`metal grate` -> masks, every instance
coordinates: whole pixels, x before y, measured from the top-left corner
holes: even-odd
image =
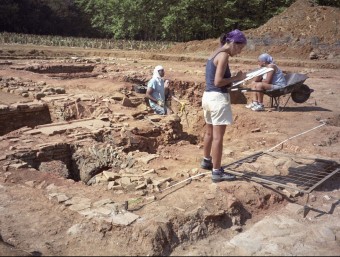
[[[257,182],[269,184],[297,190],[304,193],[309,193],[328,179],[340,171],[340,164],[332,160],[311,157],[292,155],[281,153],[270,152],[270,153],[259,152],[222,167],[231,173]]]

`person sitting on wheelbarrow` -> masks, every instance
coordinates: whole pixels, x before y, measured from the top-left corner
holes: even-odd
[[[286,80],[283,73],[274,62],[273,57],[266,53],[262,53],[258,58],[258,62],[260,67],[264,67],[273,68],[273,70],[267,73],[262,76],[257,77],[254,81],[250,86],[252,90],[257,90],[253,94],[253,98],[251,103],[245,106],[254,111],[264,111],[264,106],[263,101],[264,93],[260,91],[271,90],[275,90],[280,88],[286,86]]]

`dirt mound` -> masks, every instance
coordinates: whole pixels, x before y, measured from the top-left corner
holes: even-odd
[[[263,52],[268,52],[276,56],[288,58],[299,56],[306,59],[314,58],[317,59],[332,59],[340,55],[339,38],[340,37],[338,29],[340,21],[340,8],[321,6],[316,5],[308,0],[298,0],[283,12],[279,15],[272,18],[265,24],[257,28],[244,31],[248,39],[248,45],[242,55],[255,56]],[[202,41],[194,41],[177,44],[168,51],[174,53],[187,53],[194,52],[198,54],[203,53],[207,55],[217,47],[219,43],[219,39],[209,39]]]
[[[308,0],[298,0],[283,12],[279,15],[272,18],[265,24],[255,29],[246,31],[247,36],[251,38],[256,38],[260,36],[265,38],[269,37],[275,40],[281,39],[282,40],[288,40],[292,42],[308,43],[313,45],[322,44],[335,44],[339,39],[338,25],[340,21],[339,19],[340,15],[340,8],[321,6],[316,5]]]
[[[208,40],[198,41],[198,40],[181,43],[175,44],[174,46],[167,50],[167,52],[175,54],[179,54],[189,52],[189,53],[194,52],[198,52],[205,53],[203,54],[209,53],[219,45],[219,39],[206,39]]]

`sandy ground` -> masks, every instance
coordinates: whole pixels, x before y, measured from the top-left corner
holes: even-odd
[[[236,236],[251,230],[252,226],[266,216],[273,217],[284,210],[289,202],[304,205],[306,200],[306,194],[290,197],[267,188],[263,184],[241,178],[236,181],[212,184],[209,175],[187,184],[185,183],[160,193],[155,193],[156,199],[150,203],[137,206],[133,212],[141,217],[138,221],[127,227],[114,226],[86,218],[49,199],[53,190],[75,196],[88,197],[94,201],[109,198],[119,202],[137,197],[130,193],[116,195],[100,186],[87,186],[82,183],[32,170],[20,169],[0,172],[0,182],[1,198],[0,231],[2,238],[1,255],[139,255],[171,255],[223,255],[227,254],[242,255],[242,253],[218,246]],[[294,102],[285,95],[281,100],[282,105],[288,100],[286,107],[279,111],[269,107],[269,97],[265,96],[266,102],[266,112],[255,112],[245,108],[246,101],[250,99],[250,93],[245,93],[242,97],[234,95],[238,103],[232,105],[234,124],[227,128],[224,140],[223,164],[226,165],[258,151],[265,151],[284,141],[287,141],[274,150],[288,154],[291,158],[298,155],[314,156],[340,162],[340,137],[339,69],[319,69],[320,63],[333,63],[328,60],[303,61],[290,57],[289,61],[283,58],[275,61],[286,72],[306,73],[309,77],[304,84],[315,90],[306,102],[299,104]],[[183,130],[199,139],[193,145],[184,140],[172,145],[165,145],[156,149],[160,157],[150,162],[146,168],[153,168],[167,176],[175,177],[178,172],[198,168],[202,155],[202,138],[204,131],[204,125],[200,104],[201,88],[195,88],[195,84],[204,83],[204,59],[178,61],[172,54],[160,61],[144,53],[139,58],[137,53],[116,51],[114,56],[106,57],[104,52],[99,56],[92,56],[91,50],[75,50],[76,55],[88,58],[101,58],[99,65],[109,71],[106,75],[86,78],[69,77],[65,79],[56,78],[56,74],[40,74],[16,68],[18,67],[40,65],[51,66],[61,62],[64,57],[46,61],[43,57],[27,59],[27,53],[34,46],[4,46],[4,49],[12,49],[16,55],[26,55],[26,57],[6,58],[12,65],[1,65],[0,77],[16,77],[37,82],[44,81],[49,85],[62,86],[68,94],[81,93],[91,95],[111,95],[123,88],[131,88],[132,82],[124,80],[124,77],[136,77],[148,79],[151,75],[154,66],[161,64],[166,68],[166,77],[172,81],[176,96],[183,100],[192,99],[187,106],[187,120],[182,116]],[[339,191],[339,175],[335,175],[326,183],[312,191],[312,200],[308,204],[315,210],[325,210],[325,204],[334,206],[332,215],[337,215]],[[240,215],[230,216],[237,220],[210,223],[205,221],[208,227],[200,233],[201,228],[199,214],[202,208],[211,213],[212,219],[218,219],[221,210],[227,214],[234,202],[238,202]],[[256,68],[256,61],[249,62],[251,57],[241,56],[231,60],[231,70],[241,69],[246,71]],[[323,217],[314,219],[314,225],[331,227],[335,235],[339,235],[338,218],[327,219]],[[1,92],[0,97],[0,104],[32,101],[17,94]],[[337,255],[339,242],[337,237],[335,243],[321,248],[326,255]],[[72,53],[73,49],[61,49],[43,48],[45,53],[59,51],[59,55],[66,56],[65,51]],[[264,169],[270,176],[275,174],[266,161],[257,169]],[[301,251],[289,252],[294,255],[308,255],[307,249],[302,247]],[[173,231],[177,231],[178,241],[167,241],[163,238],[175,238],[170,235]],[[3,139],[0,145],[9,147],[11,142]],[[308,131],[320,125],[320,121],[328,124],[315,130]],[[300,214],[293,218],[299,221],[303,221]],[[309,239],[301,236],[301,245]],[[282,249],[277,255],[285,255],[288,253]],[[177,182],[183,181],[186,177],[178,177]],[[198,173],[205,173],[203,169],[198,169]],[[174,109],[178,110],[179,106],[174,103]],[[180,230],[183,234],[183,239],[178,234]],[[188,98],[196,93],[198,97]],[[311,224],[303,223],[307,228]],[[107,52],[108,56],[113,52]],[[188,239],[185,235],[191,235]]]
[[[304,83],[313,91],[305,102],[296,104],[288,93],[280,97],[280,109],[271,108],[269,96],[265,96],[265,112],[254,112],[244,107],[251,98],[251,93],[231,92],[233,124],[227,128],[224,139],[222,164],[239,176],[233,182],[212,183],[209,172],[200,168],[199,164],[203,154],[202,141],[205,127],[201,105],[204,83],[205,60],[218,45],[218,39],[180,43],[159,52],[147,52],[24,45],[0,45],[0,119],[10,109],[30,103],[39,103],[36,94],[50,88],[66,90],[63,99],[71,99],[57,116],[59,95],[47,95],[40,100],[48,103],[53,123],[64,121],[69,124],[77,120],[100,116],[105,109],[112,131],[108,138],[81,138],[83,134],[89,136],[88,131],[78,130],[79,142],[89,140],[89,145],[83,144],[82,150],[120,146],[124,148],[129,159],[141,156],[153,158],[146,162],[137,161],[127,168],[123,166],[113,171],[120,174],[128,171],[132,178],[146,172],[145,189],[136,189],[133,183],[118,190],[109,189],[108,182],[90,184],[86,181],[65,176],[65,166],[59,161],[42,162],[40,168],[23,166],[11,155],[14,151],[23,159],[30,154],[30,150],[54,143],[63,145],[74,132],[70,129],[48,136],[41,134],[25,134],[28,128],[20,128],[0,136],[0,256],[110,256],[152,255],[173,256],[235,256],[340,255],[340,232],[339,219],[340,177],[338,172],[340,160],[340,82],[339,16],[339,8],[318,6],[306,0],[298,0],[291,7],[258,28],[246,31],[248,45],[241,55],[230,59],[232,73],[238,70],[249,71],[257,68],[257,56],[264,51],[272,54],[278,66],[286,73],[297,73],[309,76]],[[163,65],[174,94],[183,103],[171,102],[175,115],[154,120],[144,103],[144,95],[134,91],[134,84],[144,84],[149,80],[156,65]],[[99,159],[88,156],[85,167],[96,165]],[[130,148],[132,135],[139,140],[138,147]],[[5,125],[18,123],[21,117],[12,117]],[[31,119],[39,124],[40,118],[38,114]],[[122,96],[128,99],[129,106],[123,104]],[[89,214],[92,209],[97,211],[95,216]],[[103,166],[96,176],[104,173]],[[136,112],[143,119],[135,119]],[[234,163],[241,160],[242,166]],[[118,187],[123,185],[121,178]]]

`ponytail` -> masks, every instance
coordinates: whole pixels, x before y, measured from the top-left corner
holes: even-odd
[[[227,44],[227,34],[226,33],[222,33],[220,37],[220,43],[222,47],[226,42]]]

